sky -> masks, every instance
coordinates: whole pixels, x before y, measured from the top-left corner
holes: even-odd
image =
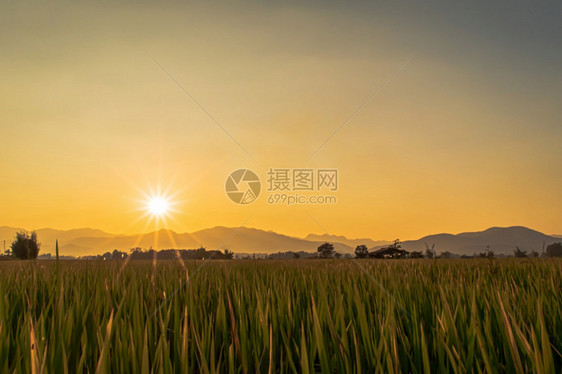
[[[561,234],[562,188],[562,105],[562,4],[555,2],[425,2],[250,2],[112,2],[21,1],[0,3],[0,224],[33,229],[92,227],[115,233],[139,233],[163,227],[184,233],[215,226],[254,227],[299,236],[325,233],[377,239],[415,239],[428,234],[481,230],[493,226],[523,225],[549,234]],[[336,204],[268,204],[267,173],[271,168],[338,169],[338,190],[318,193],[337,197]],[[225,193],[225,181],[232,170],[250,168],[262,179],[261,195],[252,204],[234,204]],[[145,216],[146,196],[159,193],[166,195],[174,209],[164,221]]]

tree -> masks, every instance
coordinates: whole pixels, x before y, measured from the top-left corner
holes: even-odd
[[[452,254],[448,251],[443,251],[445,252],[441,252],[440,256],[441,258],[445,258],[447,259],[452,257]]]
[[[320,258],[329,258],[333,256],[334,250],[334,245],[326,242],[327,243],[325,243],[318,247],[317,251],[319,255]]]
[[[32,259],[38,258],[37,257],[40,249],[40,245],[37,241],[37,236],[35,232],[29,233],[23,231],[16,234],[16,239],[11,245],[11,251],[13,256],[23,260]]]
[[[233,252],[228,249],[224,249],[224,255],[226,258],[227,259],[232,259],[234,255],[234,252]]]
[[[112,253],[111,257],[113,260],[122,259],[126,258],[127,257],[127,253],[119,251],[116,248]]]
[[[528,257],[527,256],[527,252],[523,250],[516,246],[516,249],[514,251],[514,256],[520,258]]]
[[[560,242],[556,242],[558,243],[553,243],[547,246],[546,248],[546,252],[547,256],[552,257],[562,257],[562,243]]]
[[[534,258],[535,258],[539,257],[539,253],[534,250],[529,254],[529,257]]]
[[[397,240],[394,240],[393,244],[389,246],[389,248],[400,249],[401,247],[401,243],[399,239],[395,239]]]
[[[424,257],[421,251],[412,251],[409,256],[410,258],[415,259],[424,258]]]
[[[355,254],[356,258],[365,258],[367,257],[369,253],[368,249],[366,245],[358,245],[355,250]]]
[[[436,257],[435,255],[435,243],[432,244],[431,249],[426,242],[424,243],[426,248],[425,255],[425,257],[429,259],[434,259],[432,258]]]
[[[486,258],[490,259],[494,259],[495,255],[495,252],[491,249],[490,248],[489,244],[487,247],[486,245]]]

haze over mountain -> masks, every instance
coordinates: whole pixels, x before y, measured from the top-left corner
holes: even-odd
[[[231,228],[219,226],[190,233],[178,233],[164,229],[144,234],[132,235],[117,235],[90,228],[83,228],[70,230],[42,229],[36,230],[41,247],[41,254],[54,253],[55,242],[58,238],[61,255],[83,256],[99,254],[116,249],[126,251],[134,247],[162,249],[174,248],[191,249],[202,247],[210,250],[227,248],[237,253],[271,253],[289,251],[304,251],[315,252],[321,243],[337,241],[336,251],[343,254],[348,253],[353,254],[356,245],[364,244],[373,249],[389,244],[389,241],[377,241],[367,238],[349,239],[344,236],[337,236],[310,234],[304,238],[292,237],[274,232],[251,228]],[[543,245],[548,245],[561,239],[524,227],[516,227],[503,228],[495,227],[479,232],[467,232],[454,235],[450,234],[430,235],[417,240],[404,241],[402,245],[407,250],[425,250],[425,242],[430,246],[434,243],[437,252],[448,251],[461,255],[470,255],[484,251],[487,245],[498,254],[511,254],[517,245],[524,250],[535,250],[541,253]],[[7,249],[20,228],[1,226],[0,231],[0,241],[5,240]]]

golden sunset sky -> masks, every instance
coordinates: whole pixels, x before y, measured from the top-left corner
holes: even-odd
[[[255,227],[298,236],[326,231],[332,234],[379,239],[413,239],[432,233],[480,230],[492,226],[522,225],[550,234],[562,234],[562,48],[561,3],[543,2],[490,4],[486,1],[454,5],[447,2],[386,3],[337,2],[210,2],[75,2],[19,1],[0,4],[0,224],[31,229],[92,227],[115,233],[136,233],[155,229],[142,214],[143,194],[160,186],[174,196],[175,212],[165,227],[184,233],[218,225]],[[230,171],[249,167],[265,181],[269,168],[338,168],[337,205],[269,206],[265,189],[255,203],[243,206],[230,202],[223,188]],[[375,91],[373,97],[311,157],[312,153]],[[179,87],[176,80],[198,101],[202,108]],[[211,119],[212,115],[241,147]]]

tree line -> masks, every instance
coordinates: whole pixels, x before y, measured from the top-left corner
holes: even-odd
[[[434,244],[430,247],[425,243],[426,248],[425,252],[419,251],[407,251],[402,248],[400,240],[396,239],[391,245],[370,252],[366,245],[358,245],[355,249],[354,254],[357,259],[373,258],[386,259],[397,259],[401,258],[420,259],[452,258],[453,254],[448,251],[444,251],[439,254],[436,253]],[[342,255],[336,252],[333,244],[327,242],[317,247],[317,256],[320,258],[338,258]],[[546,246],[543,253],[543,257],[562,257],[562,243],[558,242]],[[459,256],[462,258],[485,258],[492,259],[496,256],[494,251],[488,245],[483,252],[477,253],[472,256]],[[539,257],[539,253],[533,250],[529,252],[523,250],[516,246],[512,256],[519,258],[530,257],[534,258]]]
[[[227,259],[232,259],[234,254],[231,250],[225,249],[223,251],[217,250],[208,250],[202,247],[195,249],[165,249],[157,251],[151,248],[147,250],[143,250],[141,247],[130,248],[129,253],[120,251],[116,249],[112,252],[107,252],[102,255],[95,257],[104,260],[119,260],[127,258],[134,260],[150,260],[154,259],[163,260],[172,260],[180,258],[186,260]]]
[[[208,250],[202,247],[195,249],[165,249],[157,251],[151,248],[146,250],[139,247],[135,247],[130,249],[128,253],[116,249],[112,252],[107,252],[102,255],[84,257],[87,259],[94,259],[109,260],[124,259],[130,257],[130,259],[146,259],[151,260],[155,258],[160,260],[169,259],[232,259],[234,254],[230,249],[218,250]],[[23,231],[17,233],[15,239],[8,250],[6,250],[3,256],[13,258],[24,260],[37,259],[41,246],[38,240],[36,232],[30,232]],[[58,256],[58,242],[57,240],[56,251]]]

